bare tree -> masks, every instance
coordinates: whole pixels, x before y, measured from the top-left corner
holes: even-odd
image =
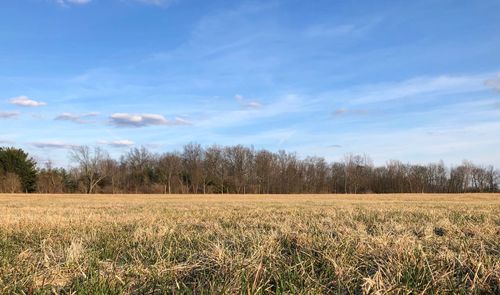
[[[158,172],[161,183],[164,185],[164,193],[172,194],[172,185],[175,178],[179,178],[179,175],[178,175],[182,168],[182,161],[179,155],[175,153],[167,153],[160,156],[158,160]]]
[[[63,172],[59,169],[54,169],[51,161],[47,161],[44,168],[38,171],[37,184],[37,188],[38,192],[43,193],[64,193],[64,176]]]
[[[135,193],[139,193],[142,189],[147,188],[154,180],[154,176],[153,165],[154,155],[148,150],[144,147],[139,148],[134,148],[130,150],[122,160],[127,169],[128,183],[132,188]]]
[[[116,160],[109,158],[108,158],[103,161],[104,170],[107,172],[107,181],[108,187],[110,186],[107,191],[108,193],[110,192],[113,194],[117,193],[117,191],[121,185],[119,184],[123,183],[123,179],[125,175],[123,167]],[[120,183],[121,180],[122,182]]]
[[[249,170],[252,163],[253,156],[251,154],[251,150],[240,145],[231,147],[227,147],[224,149],[224,153],[227,160],[226,162],[228,165],[229,174],[231,179],[231,184],[233,185],[235,193],[245,193],[250,174]]]
[[[72,160],[78,164],[79,173],[83,179],[84,184],[85,188],[85,193],[89,194],[94,193],[97,185],[106,177],[108,172],[106,168],[105,161],[110,156],[105,151],[98,147],[91,149],[87,146],[80,146],[72,149],[70,156]]]
[[[22,192],[22,186],[21,181],[18,175],[14,173],[8,172],[6,173],[0,174],[0,192],[5,193],[18,193]]]
[[[258,193],[270,193],[271,191],[272,178],[273,174],[274,158],[272,153],[268,151],[263,150],[256,153],[254,162],[255,167],[253,168],[255,171],[258,188]]]
[[[224,194],[225,188],[225,183],[227,180],[227,167],[226,160],[224,156],[223,149],[218,146],[214,145],[206,149],[205,154],[204,174],[207,175],[207,183],[212,187],[214,192],[220,193]]]
[[[367,184],[368,177],[367,177],[370,173],[373,165],[371,159],[366,155],[358,155],[348,154],[344,156],[345,180],[345,192],[353,193],[355,194],[359,192],[361,188]]]
[[[203,150],[199,144],[192,143],[184,146],[184,150],[182,155],[183,163],[185,174],[184,176],[185,180],[191,188],[192,193],[198,193],[199,191],[200,185],[202,185],[203,175]]]

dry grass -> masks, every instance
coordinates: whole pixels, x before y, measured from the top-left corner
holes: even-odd
[[[220,196],[187,196],[129,195],[125,196],[43,195],[0,195],[0,294],[26,294],[33,293],[93,294],[236,293],[254,294],[263,293],[297,294],[338,293],[344,294],[423,293],[445,294],[500,293],[500,194],[464,195],[360,195]]]

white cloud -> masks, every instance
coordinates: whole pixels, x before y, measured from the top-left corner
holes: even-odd
[[[59,141],[48,141],[44,142],[35,142],[31,143],[32,146],[43,149],[47,148],[52,149],[70,149],[76,147],[77,145],[70,144]]]
[[[110,123],[118,127],[144,127],[148,126],[171,125],[192,125],[192,122],[184,118],[177,117],[173,120],[169,120],[162,115],[156,114],[140,114],[118,113],[113,113],[110,118]]]
[[[47,104],[44,102],[36,101],[31,99],[26,96],[17,96],[19,97],[12,98],[9,100],[10,104],[26,107],[35,107],[44,106]]]
[[[91,121],[85,119],[88,118],[95,117],[99,115],[99,113],[95,112],[88,113],[77,115],[79,114],[74,114],[66,112],[55,117],[55,120],[69,121],[77,123],[91,123]]]
[[[0,119],[15,118],[17,118],[18,117],[20,113],[18,112],[0,112]]]
[[[110,119],[112,124],[119,127],[141,127],[159,125],[166,125],[170,123],[164,116],[157,114],[136,114],[120,113],[116,113],[111,115]]]

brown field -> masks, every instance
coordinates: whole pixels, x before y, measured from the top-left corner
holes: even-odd
[[[369,293],[500,294],[500,194],[400,194],[392,195],[91,195],[0,195],[0,294],[126,294],[205,293],[352,294]]]

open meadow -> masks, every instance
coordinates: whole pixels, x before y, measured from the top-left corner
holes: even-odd
[[[430,293],[439,294],[500,294],[500,194],[402,194],[398,195],[109,195],[0,195],[0,294],[127,294],[202,293],[257,294],[261,293],[292,294]]]

